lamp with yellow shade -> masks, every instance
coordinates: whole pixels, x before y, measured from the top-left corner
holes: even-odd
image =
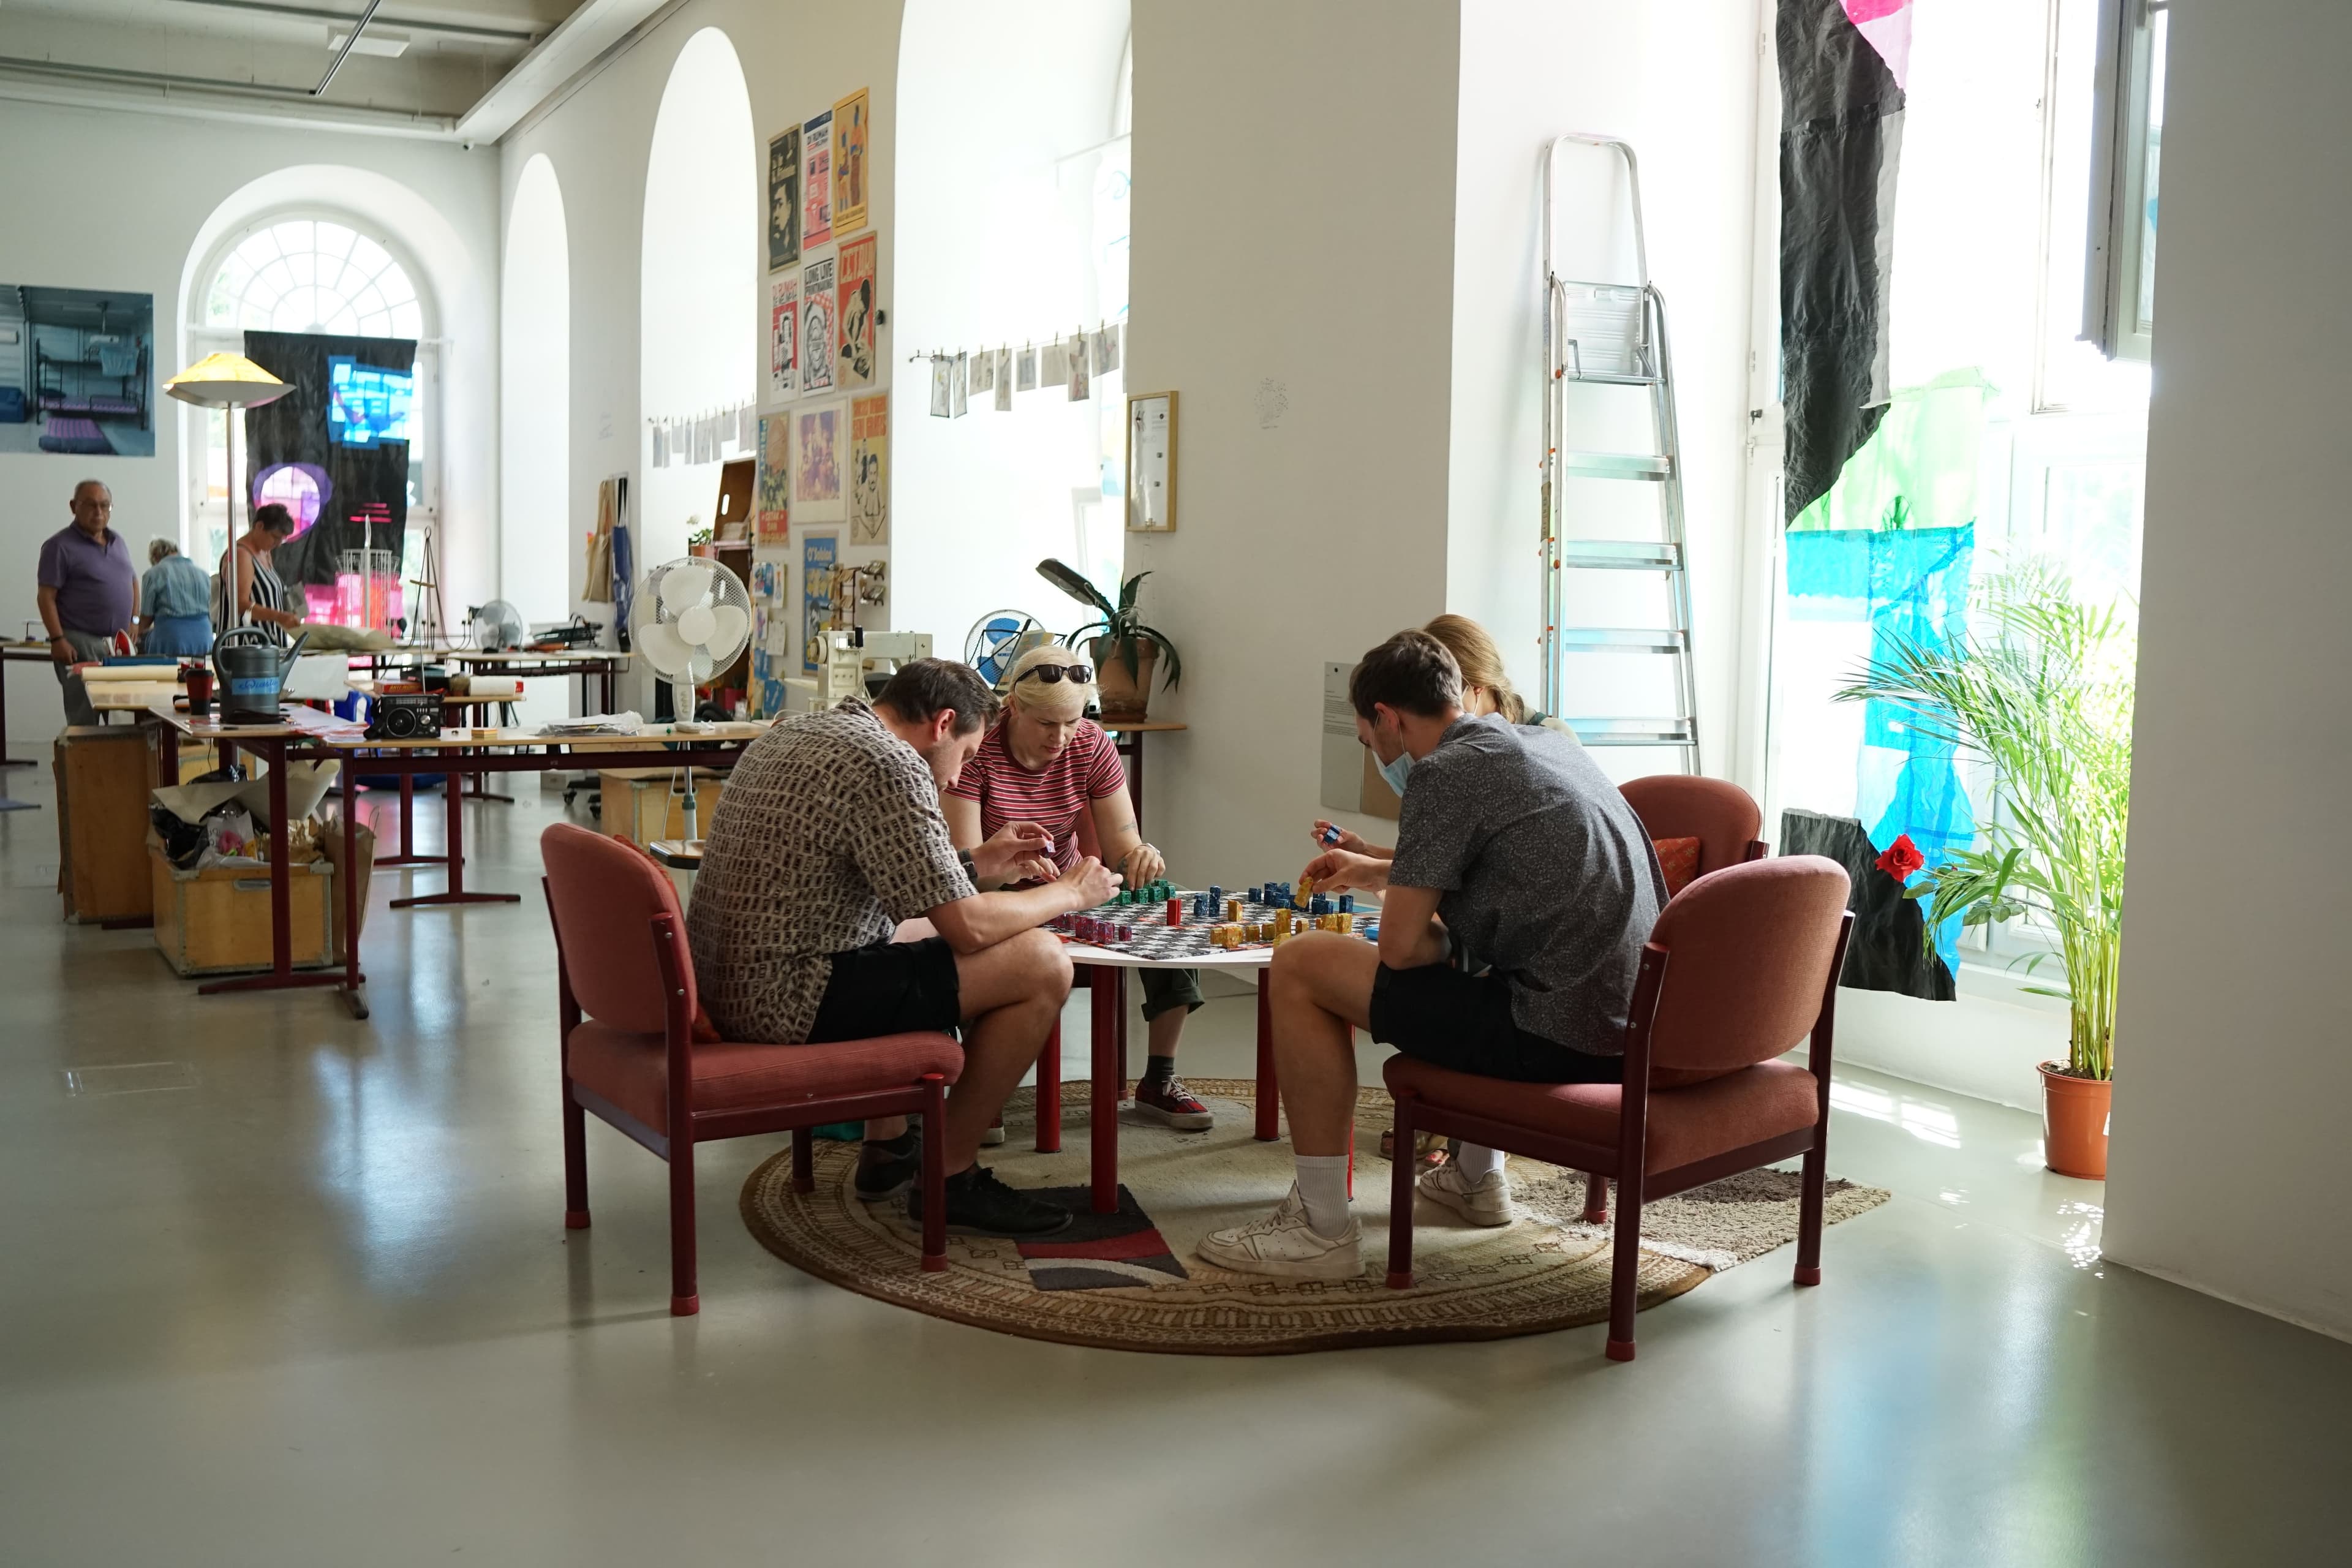
[[[236,410],[270,403],[292,391],[293,387],[244,356],[221,351],[206,356],[164,383],[164,390],[172,397],[201,407],[223,409],[226,415],[227,489],[233,499],[244,489],[236,469],[235,445]],[[228,532],[232,542],[241,531],[243,507],[234,499],[229,502]]]

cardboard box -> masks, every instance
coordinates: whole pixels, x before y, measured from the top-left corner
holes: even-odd
[[[154,943],[177,973],[187,977],[269,970],[272,964],[272,924],[269,868],[225,867],[187,872],[173,868],[156,841],[149,840]],[[334,962],[331,911],[334,896],[333,867],[324,859],[289,867],[289,921],[291,960],[295,967],[322,967]]]
[[[81,923],[141,920],[152,911],[151,889],[145,852],[148,837],[148,804],[155,763],[144,727],[68,727],[54,742],[54,769],[58,814],[60,886],[66,921]]]
[[[605,770],[599,774],[602,806],[601,826],[608,836],[627,837],[642,847],[659,839],[685,837],[683,772],[677,769]],[[695,774],[698,834],[708,834],[725,779],[698,768]]]

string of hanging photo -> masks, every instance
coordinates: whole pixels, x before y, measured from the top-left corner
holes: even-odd
[[[908,355],[908,363],[929,362],[930,369],[929,414],[938,418],[964,416],[974,399],[989,396],[996,412],[1011,412],[1014,394],[1062,390],[1069,403],[1091,398],[1093,379],[1120,370],[1124,323],[1109,321],[1048,342],[951,351],[921,349]]]
[[[751,456],[757,448],[757,406],[747,403],[692,416],[649,417],[646,422],[652,435],[651,468],[700,465],[722,461],[724,447],[731,445],[737,456]]]

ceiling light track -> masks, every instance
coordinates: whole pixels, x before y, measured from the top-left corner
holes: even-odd
[[[0,97],[72,105],[80,100],[52,95],[66,90],[39,89],[27,83],[19,90],[10,90],[10,82],[46,77],[102,88],[111,86],[138,96],[123,105],[168,113],[192,113],[203,118],[283,123],[290,119],[324,129],[439,139],[454,132],[455,117],[445,114],[320,104],[310,89],[228,79],[204,78],[0,55]]]
[[[380,8],[383,0],[369,0],[365,9],[358,18],[320,81],[310,96],[322,98]]]
[[[383,24],[426,35],[478,39],[525,46],[530,45],[545,35],[543,29],[459,24],[384,17]],[[180,3],[350,26],[354,19],[352,13],[306,5],[273,3],[269,0],[180,0]]]

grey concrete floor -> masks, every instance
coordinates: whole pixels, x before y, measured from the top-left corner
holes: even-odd
[[[1840,1082],[1832,1167],[1897,1195],[1828,1235],[1821,1289],[1792,1289],[1784,1250],[1643,1315],[1637,1363],[1603,1361],[1599,1327],[1504,1342],[1236,1361],[1100,1352],[1006,1338],[874,1303],[800,1275],[759,1248],[734,1216],[741,1178],[782,1141],[745,1139],[701,1152],[702,1315],[669,1319],[660,1165],[592,1122],[593,1231],[562,1229],[551,942],[537,900],[535,835],[561,808],[523,787],[517,805],[469,805],[469,883],[529,894],[520,906],[394,913],[384,900],[438,872],[380,874],[365,947],[374,1017],[355,1023],[325,994],[198,999],[163,966],[146,936],[58,923],[54,810],[0,816],[0,1559],[5,1564],[780,1562],[1841,1564],[2304,1563],[2344,1560],[2352,1348],[2099,1261],[2098,1187],[2042,1173],[2031,1118],[1864,1073]],[[1194,1021],[1187,1064],[1201,1076],[1247,1071],[1250,1005],[1216,999]],[[67,1069],[145,1065],[140,1071],[73,1092]],[[8,786],[52,806],[44,781],[19,769]]]

